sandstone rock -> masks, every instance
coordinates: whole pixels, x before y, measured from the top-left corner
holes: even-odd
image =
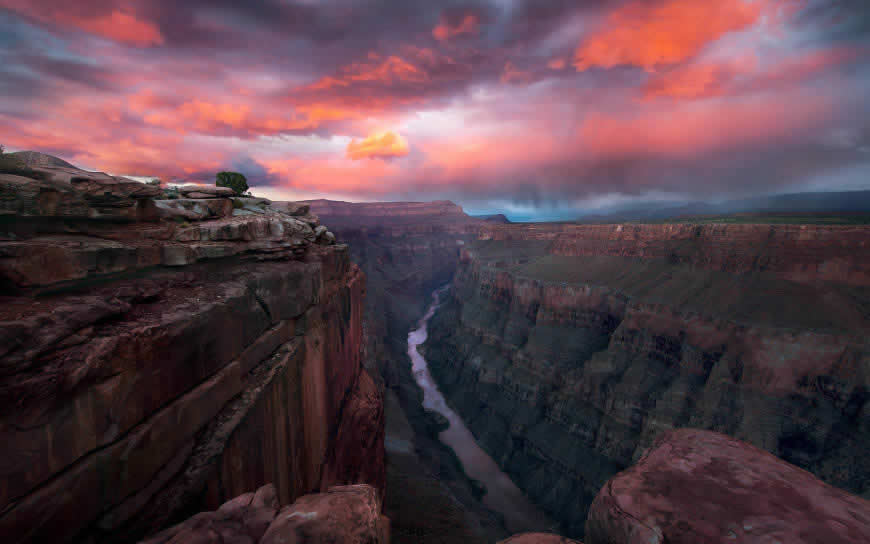
[[[271,202],[272,207],[281,212],[286,213],[292,216],[304,216],[309,214],[310,210],[310,205],[304,203],[283,201]]]
[[[188,198],[217,198],[221,197],[226,198],[235,196],[235,192],[231,188],[203,185],[184,185],[177,188],[180,194]]]
[[[45,175],[46,181],[0,173],[0,213],[36,217],[114,218],[135,221],[149,220],[154,218],[153,204],[150,199],[160,194],[158,188],[123,178],[118,178],[99,173],[82,171],[72,168],[37,167],[33,169]]]
[[[237,544],[257,544],[275,518],[279,507],[274,485],[269,484],[253,492],[239,496],[222,505],[217,511],[198,514],[189,519],[142,542],[142,544],[188,544],[192,543]]]
[[[499,544],[583,544],[579,542],[562,537],[558,535],[541,533],[527,533],[513,536],[498,543]]]
[[[322,488],[337,484],[349,484],[365,482],[379,491],[379,497],[383,498],[385,493],[384,428],[385,417],[383,397],[368,372],[363,371],[345,407],[330,458],[326,461],[322,473]]]
[[[352,544],[389,544],[389,520],[380,514],[381,504],[376,492],[372,487],[361,485],[333,487],[326,493],[303,496],[292,505],[283,509],[279,512],[261,540],[261,544],[329,544],[333,543]]]
[[[40,167],[47,179],[0,176],[0,211],[14,218],[0,225],[0,439],[6,446],[0,458],[0,542],[130,542],[165,526],[181,513],[217,507],[228,498],[270,482],[284,504],[322,485],[370,482],[383,490],[383,476],[370,461],[383,459],[383,411],[370,383],[361,378],[364,277],[350,261],[347,247],[315,245],[314,229],[304,220],[270,208],[266,200],[246,199],[260,211],[250,217],[232,217],[232,200],[210,191],[208,199],[153,200],[160,188],[64,167]],[[253,496],[231,502],[212,515],[197,517],[171,537],[173,543],[195,539],[254,543],[272,520],[267,509],[252,510],[244,502],[271,505],[269,498]],[[374,431],[369,437],[356,435],[350,425]],[[158,213],[165,218],[181,218],[187,221],[157,221]],[[155,221],[143,222],[149,209]],[[127,221],[94,221],[105,217]]]
[[[682,430],[664,434],[638,463],[609,481],[596,498],[590,511],[586,534],[587,544],[647,544],[656,542],[678,544],[742,542],[759,542],[853,544],[870,542],[870,502],[825,484],[807,472],[780,460],[762,450],[723,435],[706,431]]]
[[[209,219],[231,217],[233,212],[233,205],[231,200],[222,198],[198,199],[187,198],[189,199],[155,200],[158,216],[163,219],[182,219],[190,221],[201,221]]]

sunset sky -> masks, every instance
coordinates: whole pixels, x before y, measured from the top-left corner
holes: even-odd
[[[234,169],[247,175],[258,195],[285,199],[323,197],[351,200],[454,200],[473,212],[578,210],[634,201],[716,199],[812,189],[870,189],[870,2],[864,0],[268,0],[245,2],[233,0],[0,0],[0,142],[12,150],[33,149],[56,155],[82,167],[122,174],[211,182],[217,170]]]

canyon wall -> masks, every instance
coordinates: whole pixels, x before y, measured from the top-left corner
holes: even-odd
[[[333,237],[302,204],[272,205],[264,199],[232,198],[225,188],[182,187],[181,198],[166,199],[162,188],[73,168],[37,167],[33,178],[0,174],[0,441],[0,539],[4,542],[131,542],[199,511],[214,509],[233,497],[273,483],[276,501],[286,505],[306,494],[342,484],[368,483],[384,495],[383,401],[375,382],[364,369],[363,314],[366,280],[344,245],[335,245]]]
[[[483,446],[524,491],[564,525],[567,536],[582,536],[590,503],[607,480],[636,461],[664,430],[689,427],[715,430],[749,442],[811,472],[831,484],[865,496],[870,492],[870,295],[866,285],[868,230],[845,227],[637,225],[576,226],[496,225],[482,232],[483,240],[465,248],[448,300],[431,321],[425,354],[439,386]]]

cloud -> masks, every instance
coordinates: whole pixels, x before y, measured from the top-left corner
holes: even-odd
[[[391,159],[408,155],[409,151],[409,146],[402,136],[393,132],[382,132],[372,134],[362,140],[358,141],[355,139],[350,142],[347,147],[347,156],[354,160],[369,158]]]
[[[441,22],[433,29],[432,34],[438,41],[445,41],[451,38],[467,34],[473,34],[477,32],[479,22],[477,16],[473,14],[466,14],[457,22],[453,23],[447,17],[442,17]]]
[[[269,190],[360,199],[412,199],[453,198],[463,202],[513,202],[531,206],[618,194],[720,195],[794,187],[848,165],[869,161],[870,108],[865,101],[870,89],[870,33],[866,32],[867,3],[859,0],[603,0],[594,2],[570,0],[333,0],[191,1],[147,0],[0,0],[0,141],[14,149],[32,148],[56,154],[83,166],[118,172],[207,181],[220,169],[238,169]]]
[[[697,55],[708,45],[729,33],[747,29],[758,21],[761,15],[763,3],[759,1],[751,2],[744,0],[719,0],[712,2],[694,2],[683,0],[665,0],[657,2],[635,0],[611,12],[603,26],[584,39],[574,53],[574,67],[581,72],[593,67],[610,68],[624,65],[640,67],[652,72],[662,65],[672,65]]]

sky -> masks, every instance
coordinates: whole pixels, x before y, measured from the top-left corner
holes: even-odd
[[[84,168],[177,181],[211,182],[217,170],[235,170],[246,174],[255,194],[277,199],[326,198],[359,201],[452,199],[472,212],[544,215],[637,202],[711,200],[807,190],[870,189],[870,2],[863,0],[225,0],[0,0],[0,142],[10,150],[36,150],[56,155]]]

